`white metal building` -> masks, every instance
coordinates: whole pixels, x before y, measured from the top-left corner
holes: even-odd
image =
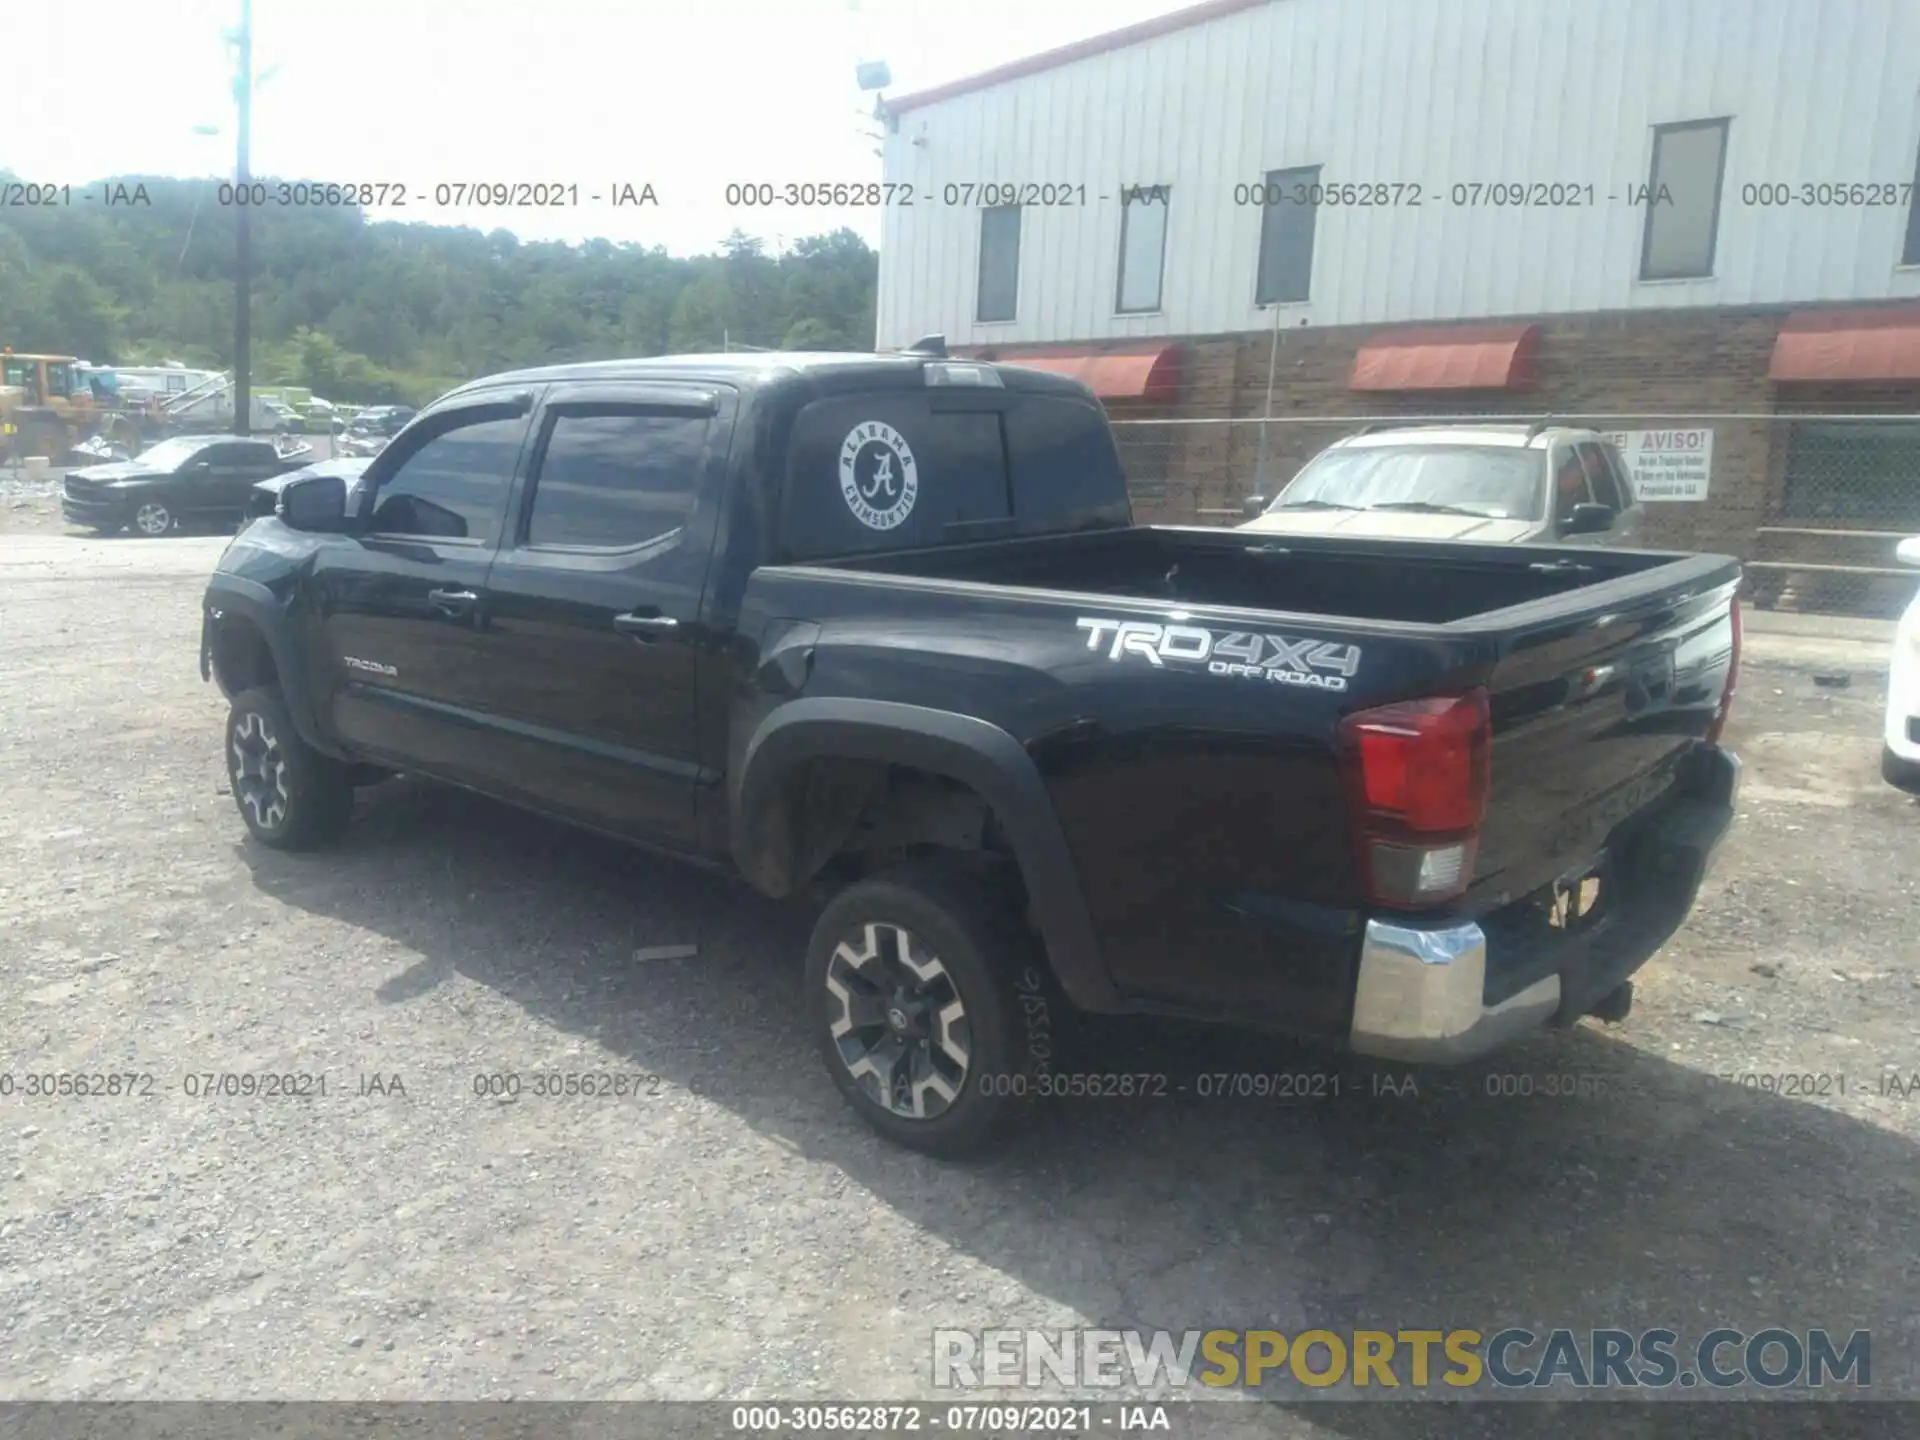
[[[1282,324],[1324,326],[1686,307],[1738,307],[1920,296],[1920,232],[1912,200],[1920,138],[1920,5],[1908,0],[1217,0],[890,104],[883,179],[911,196],[886,210],[881,251],[877,341],[894,347],[930,331],[973,345],[1227,334],[1272,325],[1264,300],[1283,306]]]

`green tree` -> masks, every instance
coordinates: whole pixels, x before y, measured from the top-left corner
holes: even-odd
[[[872,345],[877,256],[849,230],[802,239],[775,256],[762,239],[736,231],[711,255],[676,259],[655,246],[594,240],[578,245],[521,241],[507,231],[369,221],[356,208],[264,208],[254,213],[253,341],[257,382],[303,384],[335,401],[424,401],[473,376],[525,364],[718,348],[724,339],[762,347],[863,349]],[[149,207],[22,207],[0,218],[0,342],[119,364],[170,359],[225,368],[232,362],[234,209],[220,206],[211,182],[125,175],[107,182],[146,186]]]

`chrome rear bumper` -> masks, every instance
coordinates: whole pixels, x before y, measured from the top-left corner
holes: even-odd
[[[1418,929],[1371,919],[1363,939],[1350,1042],[1357,1053],[1389,1059],[1443,1063],[1470,1059],[1493,1049],[1524,1032],[1543,1026],[1560,1006],[1560,977],[1548,976],[1492,1007],[1483,1004],[1486,969],[1486,938],[1479,925],[1471,922],[1440,929]]]
[[[1496,1001],[1487,1004],[1488,938],[1480,924],[1470,921],[1424,929],[1375,918],[1365,923],[1348,1044],[1360,1054],[1404,1061],[1447,1063],[1472,1059],[1547,1023],[1570,1024],[1611,993],[1664,945],[1685,919],[1734,817],[1741,777],[1740,761],[1728,751],[1705,746],[1688,758],[1679,788],[1631,834],[1621,860],[1620,915],[1586,939],[1572,941],[1552,962],[1554,970]]]

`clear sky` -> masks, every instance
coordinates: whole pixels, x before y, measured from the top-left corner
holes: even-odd
[[[430,195],[437,182],[555,181],[580,185],[581,206],[554,210],[438,210],[413,204],[380,217],[507,228],[529,239],[607,238],[663,245],[676,255],[709,251],[736,226],[776,244],[846,224],[877,244],[878,218],[870,209],[729,209],[724,186],[734,180],[878,180],[872,101],[853,80],[857,61],[887,60],[899,95],[1183,7],[1187,0],[254,0],[255,73],[272,72],[255,93],[252,146],[253,173],[345,182],[399,182]],[[237,23],[240,0],[90,0],[86,3],[6,4],[6,126],[0,129],[0,166],[26,180],[77,183],[125,173],[231,177],[233,162],[232,52],[223,35]],[[618,182],[654,184],[658,208],[618,209],[585,198]]]

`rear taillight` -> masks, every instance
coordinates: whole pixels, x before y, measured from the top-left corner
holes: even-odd
[[[1341,755],[1356,822],[1360,866],[1369,900],[1398,908],[1419,908],[1458,897],[1470,884],[1490,782],[1491,721],[1486,690],[1477,687],[1462,695],[1399,702],[1353,714],[1340,722]]]
[[[1730,607],[1731,644],[1727,675],[1720,700],[1706,736],[1708,744],[1718,744],[1730,713],[1731,706],[1737,687],[1742,645],[1742,621],[1739,600],[1735,598]]]

